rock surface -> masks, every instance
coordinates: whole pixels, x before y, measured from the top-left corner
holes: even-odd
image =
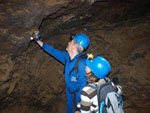
[[[126,113],[149,113],[150,111],[149,104],[150,106],[150,80],[149,76],[150,62],[150,11],[149,7],[150,3],[149,0],[96,0],[44,0],[32,0],[28,1],[18,0],[1,0],[0,3],[0,113],[43,113],[65,113],[65,108],[66,96],[65,94],[64,69],[63,65],[43,51],[34,41],[30,41],[30,37],[32,36],[35,29],[39,29],[41,36],[41,40],[60,50],[65,50],[66,47],[69,40],[70,33],[84,33],[90,36],[91,42],[87,52],[92,52],[95,56],[99,55],[105,57],[111,62],[112,70],[109,76],[110,78],[117,77],[119,78],[119,83],[123,88],[123,95],[125,110]]]

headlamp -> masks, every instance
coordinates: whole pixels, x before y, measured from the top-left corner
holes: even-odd
[[[87,54],[87,60],[88,58],[91,62],[94,58],[94,55],[90,53],[91,54]]]

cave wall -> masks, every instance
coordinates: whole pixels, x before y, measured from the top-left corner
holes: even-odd
[[[83,1],[78,0],[76,1],[64,0],[50,1],[46,0],[40,1],[35,0],[25,1],[18,0],[14,1],[6,0],[0,2],[0,78],[0,113],[16,113],[20,112],[25,113],[33,112],[42,113],[64,113],[66,99],[65,98],[64,68],[62,64],[55,60],[41,49],[34,41],[30,42],[30,37],[35,29],[39,29],[41,36],[41,40],[60,50],[64,50],[69,40],[70,33],[86,33],[90,38],[91,42],[87,52],[92,52],[95,56],[99,55],[105,57],[110,61],[112,68],[109,78],[118,77],[119,81],[123,88],[123,96],[125,107],[125,112],[132,113],[150,113],[149,105],[150,81],[149,77],[150,59],[150,26],[149,1],[147,0],[142,1],[138,0],[118,0],[94,1],[95,3],[91,0]]]
[[[0,3],[0,61],[0,103],[1,107],[0,108],[0,112],[21,112],[19,111],[26,112],[36,112],[41,109],[45,112],[49,111],[53,111],[54,108],[52,108],[53,102],[59,93],[64,93],[64,83],[58,83],[54,85],[55,81],[54,80],[58,78],[62,79],[64,78],[59,76],[63,76],[63,72],[56,71],[54,67],[60,67],[60,70],[63,70],[63,67],[55,61],[51,61],[56,65],[52,68],[48,66],[44,65],[44,64],[49,62],[51,60],[45,59],[46,55],[44,56],[39,56],[40,52],[40,48],[33,42],[30,42],[30,37],[32,36],[34,29],[38,29],[44,18],[55,13],[65,9],[74,1],[68,0],[56,0],[58,1],[53,0],[49,1],[50,0],[43,0],[45,1],[37,0],[26,1],[20,0],[15,1],[7,0],[1,0]],[[44,73],[38,71],[38,68],[43,64],[43,71],[50,70]],[[47,76],[50,76],[50,72],[52,74],[55,72],[54,79],[48,78],[47,80]],[[38,58],[41,64],[37,64]],[[41,57],[45,58],[41,61]],[[40,79],[43,75],[44,79]],[[31,52],[30,48],[34,49]],[[44,94],[44,97],[40,96]],[[58,74],[55,76],[56,73]]]

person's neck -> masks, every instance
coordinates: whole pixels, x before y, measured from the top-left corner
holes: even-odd
[[[73,52],[69,52],[70,60],[72,60],[75,56],[79,54],[79,52],[75,51],[71,51]]]

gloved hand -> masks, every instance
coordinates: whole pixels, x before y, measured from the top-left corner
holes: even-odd
[[[35,36],[34,40],[36,41],[40,40],[40,33],[38,32],[39,33]]]
[[[29,39],[33,40],[37,41],[40,40],[40,35],[39,31],[35,31],[34,34],[34,36]]]

